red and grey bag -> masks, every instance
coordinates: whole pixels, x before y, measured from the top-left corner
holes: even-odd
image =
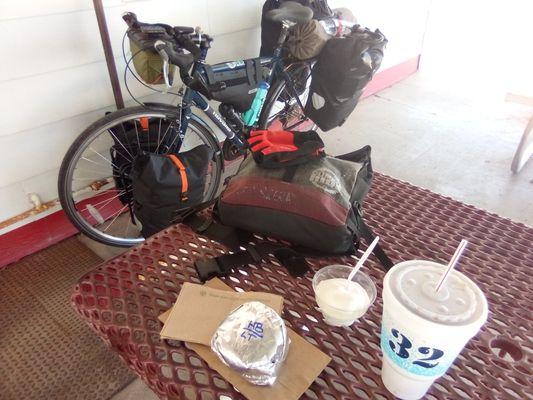
[[[373,174],[370,157],[371,146],[367,146],[357,151],[343,156],[319,158],[304,164],[284,168],[272,169],[260,168],[250,156],[243,163],[237,175],[232,178],[218,203],[218,216],[222,224],[247,231],[285,240],[295,245],[329,254],[346,254],[352,252],[361,237],[370,239],[374,236],[362,220],[361,207],[370,186]],[[380,248],[375,254],[389,268],[390,261]]]

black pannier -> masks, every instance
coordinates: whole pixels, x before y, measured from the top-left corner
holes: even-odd
[[[368,29],[357,27],[347,37],[333,38],[328,41],[322,51],[317,62],[313,68],[310,92],[305,108],[306,115],[316,123],[321,130],[327,131],[343,124],[347,118],[353,111],[364,89],[380,66],[383,56],[383,51],[388,39],[377,29],[374,33]]]
[[[204,90],[199,90],[211,100],[215,100],[233,106],[237,112],[245,112],[250,108],[259,84],[267,77],[268,71],[268,66],[271,62],[271,58],[257,58],[238,61],[227,62],[211,65],[204,64],[195,76],[201,80]]]
[[[268,0],[263,4],[261,24],[261,43],[260,56],[272,56],[276,47],[281,31],[281,24],[270,20],[265,16],[271,10],[279,8],[284,1],[282,0]],[[296,2],[313,10],[313,18],[318,20],[334,16],[326,0],[295,0]]]
[[[109,132],[114,142],[110,149],[110,153],[112,164],[113,176],[115,183],[115,187],[120,194],[118,199],[125,205],[127,204],[132,205],[131,180],[130,175],[133,161],[139,152],[155,152],[163,150],[159,144],[162,136],[166,133],[168,137],[171,137],[171,131],[170,121],[144,117],[134,121],[127,121],[110,129]]]
[[[141,231],[144,237],[150,236],[180,220],[180,213],[202,203],[205,189],[207,171],[209,163],[213,156],[213,150],[205,145],[200,145],[186,152],[175,154],[156,154],[144,152],[139,154],[135,159],[132,167],[133,211],[135,216],[142,226]]]

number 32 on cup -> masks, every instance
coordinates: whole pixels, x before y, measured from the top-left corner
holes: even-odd
[[[392,335],[395,340],[389,340],[388,343],[392,351],[400,358],[407,359],[411,357],[411,355],[416,356],[418,352],[422,357],[416,358],[411,362],[415,365],[428,369],[438,367],[439,361],[445,353],[438,349],[426,347],[419,347],[415,350],[411,341],[403,334],[394,328],[390,330]]]

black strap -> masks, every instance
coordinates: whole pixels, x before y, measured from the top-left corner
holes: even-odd
[[[342,160],[354,162],[359,163],[361,163],[370,159],[371,151],[371,146],[367,145],[355,151],[341,155],[335,156],[335,158]]]
[[[259,57],[254,59],[255,67],[255,74],[256,84],[258,84],[263,80],[261,64],[261,57],[260,59]]]
[[[275,256],[294,278],[302,276],[309,270],[309,266],[303,254],[314,256],[331,256],[333,255],[314,251],[297,251],[298,248],[292,248],[282,244],[270,243],[260,243],[256,245],[249,244],[253,238],[252,233],[218,223],[216,219],[216,206],[213,212],[215,219],[195,214],[188,215],[182,222],[189,226],[196,232],[224,244],[232,250],[234,254],[227,254],[214,258],[203,259],[195,262],[195,267],[202,282],[217,276],[227,276],[232,269],[259,262],[271,254]],[[364,221],[358,207],[354,206],[353,210],[359,218],[359,235],[370,244],[376,236]],[[387,271],[392,268],[393,263],[378,243],[372,251]]]
[[[250,241],[252,237],[251,233],[221,224],[211,218],[202,216],[197,214],[191,214],[185,218],[182,222],[190,227],[197,233],[204,235],[225,245],[233,251],[238,251],[242,245],[242,244]]]
[[[294,179],[294,177],[297,171],[298,167],[298,165],[291,165],[286,167],[282,177],[282,181],[289,183],[291,183]]]
[[[291,276],[298,277],[303,276],[309,269],[309,265],[306,260],[304,254],[315,256],[332,256],[328,254],[304,249],[300,252],[295,249],[282,244],[268,243],[260,243],[256,245],[250,245],[251,234],[241,230],[223,225],[211,219],[194,215],[187,218],[184,222],[197,232],[207,236],[233,249],[234,254],[227,254],[214,258],[206,258],[195,262],[195,267],[201,280],[205,281],[214,277],[227,276],[232,269],[245,266],[249,264],[256,264],[272,253],[287,270]],[[392,262],[379,244],[372,250],[387,272],[393,266]],[[371,229],[360,218],[360,234],[369,244],[374,240],[375,236]]]
[[[199,260],[194,263],[199,277],[203,282],[214,277],[227,276],[233,268],[242,267],[249,264],[255,264],[266,258],[271,254],[275,256],[282,265],[286,267],[291,276],[296,277],[302,276],[309,270],[309,266],[306,260],[303,256],[292,249],[280,244],[268,243],[260,243],[256,245],[249,245],[243,250],[238,251],[232,254],[226,254],[218,257]]]
[[[255,82],[254,82],[256,77],[255,75],[254,64],[254,60],[252,59],[247,59],[249,60],[245,60],[245,65],[248,82],[248,86],[253,86],[257,83]]]
[[[379,243],[374,247],[373,252],[385,269],[387,271],[391,269],[394,265],[390,258],[387,255]],[[364,221],[363,218],[360,218],[360,231],[361,237],[365,239],[368,243],[369,246],[375,238],[375,234],[373,232]]]
[[[232,227],[227,226],[220,223],[215,219],[202,216],[197,214],[192,214],[182,221],[193,229],[197,233],[204,235],[225,245],[233,251],[233,254],[226,254],[215,258],[211,258],[200,260],[195,263],[195,267],[201,280],[204,281],[212,278],[216,276],[225,276],[234,268],[240,267],[250,264],[257,263],[266,258],[269,254],[273,254],[283,266],[285,266],[290,274],[295,277],[302,276],[309,270],[309,266],[303,255],[285,245],[272,243],[260,243],[256,245],[249,244],[253,237],[251,233]],[[212,214],[216,217],[216,207]]]
[[[205,65],[204,68],[204,70],[208,79],[208,84],[214,84],[216,80],[212,69],[211,66],[207,65]]]

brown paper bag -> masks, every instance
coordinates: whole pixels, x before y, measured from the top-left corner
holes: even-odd
[[[215,370],[250,400],[295,400],[299,398],[327,365],[331,359],[325,354],[289,328],[287,328],[289,337],[291,341],[287,358],[282,366],[277,380],[273,386],[257,386],[250,383],[243,378],[236,372],[222,362],[209,346],[188,342],[187,347],[191,348]],[[220,280],[216,278],[204,284],[207,286],[228,291],[233,290]],[[170,314],[168,310],[158,318],[164,323]]]
[[[217,289],[187,282],[183,284],[176,302],[172,308],[161,332],[161,337],[206,345],[210,345],[211,338],[220,325],[232,311],[244,303],[252,301],[259,301],[275,310],[280,315],[283,305],[283,300],[282,296],[261,292],[239,292]]]

